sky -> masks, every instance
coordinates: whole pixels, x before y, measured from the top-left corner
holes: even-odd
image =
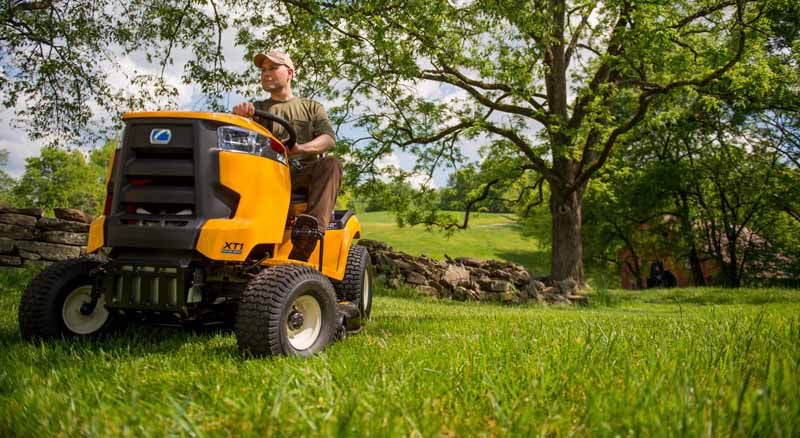
[[[23,129],[13,124],[14,110],[9,108],[0,110],[0,149],[9,150],[9,162],[4,170],[13,177],[18,178],[24,173],[25,159],[39,154],[40,149],[45,143],[30,140]],[[166,67],[164,74],[165,81],[177,89],[178,95],[174,102],[163,102],[148,110],[158,110],[173,109],[191,111],[205,111],[204,97],[198,86],[191,84],[184,84],[181,78],[185,64],[191,57],[191,53],[185,49],[173,51],[174,63]],[[140,52],[124,55],[120,52],[113,63],[105,62],[99,66],[108,76],[108,82],[113,87],[133,94],[139,92],[131,83],[131,79],[139,74],[160,75],[161,65],[148,63],[145,53]],[[223,35],[223,54],[225,58],[226,68],[242,72],[255,67],[249,59],[245,59],[245,48],[235,44],[233,31],[226,31]],[[444,88],[430,82],[423,82],[416,85],[421,95],[429,97],[443,98],[461,93],[456,90]],[[380,165],[389,165],[408,170],[414,166],[414,156],[408,153],[396,152],[380,161]],[[427,176],[420,175],[410,179],[413,185],[427,184],[434,187],[442,187],[446,185],[448,174],[446,170],[439,170],[430,181]],[[464,146],[464,152],[471,162],[479,159],[478,151],[479,143]],[[241,95],[232,92],[227,99],[228,108],[247,100]],[[346,137],[356,133],[351,128],[346,126],[339,132]],[[330,106],[330,102],[320,101],[326,106]],[[21,101],[20,105],[28,104]]]

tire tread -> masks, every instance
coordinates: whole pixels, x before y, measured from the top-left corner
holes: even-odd
[[[361,291],[361,268],[363,264],[368,262],[369,258],[369,254],[365,247],[353,244],[348,253],[348,259],[346,265],[344,278],[339,281],[332,281],[337,294],[337,299],[355,302],[360,299]]]
[[[283,306],[298,283],[306,280],[323,279],[322,284],[327,286],[329,296],[333,297],[334,292],[328,281],[317,271],[307,266],[291,264],[273,266],[265,269],[249,282],[243,294],[238,310],[235,324],[237,337],[237,342],[239,349],[255,356],[284,355],[288,353],[282,346],[280,333],[283,321],[281,317]],[[326,346],[333,338],[334,330],[329,330],[330,334],[329,339],[323,340]],[[328,305],[335,306],[335,302]]]
[[[66,335],[65,328],[57,312],[54,306],[65,288],[84,276],[88,276],[92,270],[98,267],[101,263],[98,259],[92,256],[85,256],[52,264],[35,276],[22,295],[19,307],[18,320],[21,334],[24,339],[31,340],[38,338],[45,339],[53,339]]]

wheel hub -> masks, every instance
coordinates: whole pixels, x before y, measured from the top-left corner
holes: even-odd
[[[80,306],[80,313],[85,316],[91,315],[91,314],[94,310],[95,306],[91,302],[87,302]]]
[[[288,325],[291,330],[297,330],[303,326],[304,320],[303,314],[299,312],[295,309],[293,309],[288,318]]]
[[[291,309],[285,320],[286,331],[289,344],[296,350],[305,350],[311,347],[316,341],[320,334],[322,326],[322,313],[320,304],[314,296],[310,295],[302,295],[296,299],[292,304]]]
[[[109,312],[105,307],[105,303],[102,295],[97,301],[95,306],[91,306],[91,300],[92,285],[84,285],[77,288],[68,293],[63,304],[62,311],[62,320],[67,329],[78,335],[87,335],[95,332],[101,328],[105,323],[109,316]],[[89,313],[83,313],[88,309]]]

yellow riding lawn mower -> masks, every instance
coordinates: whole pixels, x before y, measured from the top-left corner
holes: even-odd
[[[360,237],[361,225],[351,211],[333,211],[331,222],[307,262],[290,259],[294,219],[305,211],[308,193],[293,193],[287,151],[295,145],[296,134],[289,122],[273,114],[258,110],[255,115],[283,126],[290,137],[280,142],[269,130],[252,120],[229,114],[181,112],[125,113],[125,133],[109,164],[104,213],[91,224],[86,256],[53,264],[37,275],[23,293],[19,310],[19,327],[25,339],[48,339],[72,336],[97,336],[126,321],[188,326],[225,324],[234,325],[239,349],[251,355],[313,355],[337,338],[359,331],[371,313],[372,290],[370,258],[365,248],[353,243]]]

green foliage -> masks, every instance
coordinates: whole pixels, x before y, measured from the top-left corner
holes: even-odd
[[[636,287],[642,289],[647,276],[650,262],[667,254],[685,255],[673,239],[665,238],[671,233],[670,223],[664,221],[664,215],[671,211],[665,195],[673,182],[681,179],[666,166],[652,165],[638,165],[615,159],[598,178],[591,183],[584,199],[584,249],[591,266],[611,268],[617,273],[624,267],[638,279]]]
[[[444,210],[464,210],[468,201],[470,192],[480,185],[478,178],[478,166],[473,163],[469,163],[460,169],[450,174],[448,178],[447,186],[441,189],[441,202],[440,207]],[[508,211],[494,209],[493,211],[491,207],[481,207],[481,210],[496,213],[503,213]]]
[[[195,77],[202,77],[199,86],[209,108],[222,109],[221,98],[239,80],[224,71],[220,38],[229,18],[223,4],[195,4],[174,0],[160,1],[156,8],[151,1],[133,0],[120,3],[112,0],[76,1],[5,1],[0,7],[0,50],[3,54],[1,90],[3,108],[14,108],[17,120],[34,140],[68,147],[98,145],[117,130],[121,121],[117,116],[124,111],[174,108],[178,90],[164,78],[165,68],[173,63],[177,48],[189,49],[192,56],[185,63],[184,83],[195,83]],[[161,74],[148,74],[124,69],[120,59],[135,52],[161,67]],[[131,83],[121,87],[112,80],[117,73]]]
[[[3,107],[15,109],[20,120],[32,138],[60,143],[67,139],[88,138],[106,126],[92,126],[91,122],[94,116],[90,103],[104,109],[112,109],[120,96],[108,85],[102,66],[112,59],[108,46],[118,40],[114,30],[121,22],[111,10],[111,2],[102,0],[94,2],[44,2],[22,1],[5,2],[0,8],[0,49],[3,53],[2,69],[4,80],[0,82]]]
[[[639,279],[647,276],[646,267],[637,264],[672,256],[686,265],[712,259],[721,270],[717,282],[733,286],[744,284],[759,284],[767,279],[794,278],[798,276],[794,237],[800,230],[800,221],[791,220],[800,186],[798,170],[783,140],[776,137],[780,130],[763,129],[764,116],[769,114],[771,123],[781,123],[772,109],[737,111],[736,107],[728,106],[715,113],[688,111],[661,126],[657,118],[645,125],[635,145],[622,151],[587,193],[586,229],[588,238],[587,253],[593,258],[626,265]]]
[[[702,260],[713,260],[722,271],[717,281],[727,285],[759,284],[767,279],[790,278],[798,276],[794,235],[800,232],[799,197],[800,140],[797,119],[800,100],[798,90],[797,49],[792,45],[799,26],[791,18],[797,16],[798,8],[790,2],[775,1],[763,4],[770,19],[762,29],[771,37],[763,39],[746,54],[747,62],[734,66],[721,78],[694,93],[660,97],[654,112],[643,120],[611,158],[602,175],[594,181],[587,192],[585,218],[586,254],[597,261],[625,265],[641,278],[647,275],[646,267],[637,263],[672,255],[686,265],[698,266]]]
[[[503,143],[496,143],[492,149],[488,148],[483,151],[484,158],[480,164],[469,163],[449,175],[447,186],[440,190],[441,199],[439,208],[443,210],[476,211],[498,213],[525,213],[534,205],[543,202],[543,196],[539,196],[542,189],[542,180],[537,180],[534,175],[517,168],[519,164],[501,154],[494,153]]]
[[[105,196],[106,173],[111,155],[116,147],[116,141],[109,141],[103,147],[90,152],[88,161],[82,152],[77,150],[69,151],[53,146],[44,147],[39,156],[26,159],[26,171],[11,191],[11,204],[20,207],[42,207],[47,213],[52,214],[53,209],[63,207],[76,208],[96,216],[101,213]]]
[[[408,183],[399,178],[395,178],[387,182],[377,179],[369,183],[357,187],[353,190],[359,206],[358,212],[367,212],[389,210],[398,210],[402,205],[407,205],[420,193]]]
[[[316,358],[245,359],[238,354],[234,334],[226,330],[201,331],[133,326],[100,341],[66,340],[32,344],[22,341],[17,330],[17,305],[23,285],[0,295],[0,412],[0,436],[163,435],[165,430],[187,435],[318,436],[475,436],[583,436],[794,436],[800,426],[800,349],[798,342],[800,295],[797,291],[765,290],[726,291],[703,289],[683,291],[609,292],[617,302],[614,307],[590,308],[509,306],[389,297],[377,289],[372,320],[362,333],[337,342]]]
[[[8,205],[11,200],[11,191],[15,182],[12,177],[6,173],[4,169],[8,163],[9,152],[4,149],[0,149],[0,205]]]

